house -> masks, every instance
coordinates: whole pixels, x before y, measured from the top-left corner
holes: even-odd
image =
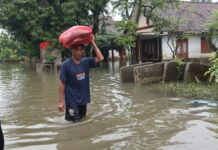
[[[181,39],[175,36],[173,37],[168,30],[163,28],[160,33],[154,32],[154,27],[149,19],[145,17],[143,12],[139,11],[139,6],[134,7],[132,15],[132,19],[137,22],[137,36],[136,49],[135,53],[137,62],[150,62],[148,61],[158,62],[163,60],[167,60],[172,59],[173,54],[171,50],[172,50],[173,45],[177,45],[177,50],[176,57],[179,58],[189,59],[208,58],[212,52],[209,48],[206,39],[205,34],[208,30],[207,31],[206,25],[212,18],[214,10],[218,10],[218,3],[211,3],[189,2],[179,2],[178,8],[170,9],[164,11],[160,13],[160,17],[172,17],[180,21],[176,29],[173,33],[183,34],[184,33],[187,35]],[[213,39],[213,43],[218,47],[218,39]]]

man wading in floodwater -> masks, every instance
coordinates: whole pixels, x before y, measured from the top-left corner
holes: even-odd
[[[84,53],[84,45],[77,45],[73,46],[71,51],[72,55],[72,58],[68,59],[62,63],[61,68],[60,75],[59,96],[59,100],[58,107],[59,111],[64,111],[64,107],[65,105],[66,106],[65,118],[67,121],[71,121],[76,122],[85,117],[86,115],[87,105],[90,101],[90,95],[89,74],[89,69],[96,66],[96,64],[104,59],[104,58],[99,49],[94,41],[94,36],[91,42],[91,43],[94,49],[96,56],[97,57],[88,57],[82,58],[82,57]],[[64,98],[65,100],[65,104],[64,106]]]

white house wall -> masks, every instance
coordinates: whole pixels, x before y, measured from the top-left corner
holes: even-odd
[[[146,23],[146,17],[145,17],[142,15],[140,15],[138,23],[138,26],[137,27],[139,28],[144,27],[149,25],[147,24]]]
[[[190,55],[187,57],[192,58],[199,58],[210,57],[212,53],[201,53],[201,37],[190,37],[188,40],[188,47],[189,53],[188,55]],[[218,47],[218,44],[217,39],[213,39],[213,43]]]
[[[211,56],[211,53],[201,53],[201,37],[197,37],[198,36],[194,37],[189,37],[188,42],[188,57],[191,58],[200,58],[207,57]],[[168,47],[167,40],[167,36],[163,36],[162,39],[162,54],[163,60],[167,60],[172,59],[172,53],[169,46]],[[214,39],[213,42],[218,48],[218,39]],[[171,43],[173,42],[168,42],[172,45]]]
[[[167,36],[163,36],[162,39],[162,54],[163,60],[173,59],[172,58],[173,54],[170,48],[167,43]],[[171,43],[173,42],[169,42],[171,44],[169,45],[173,45]]]
[[[201,57],[201,38],[199,37],[190,37],[188,40],[188,57],[191,58],[196,58]]]

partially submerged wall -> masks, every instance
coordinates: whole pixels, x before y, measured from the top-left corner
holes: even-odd
[[[164,67],[163,78],[163,82],[170,82],[178,80],[177,79],[177,66],[176,62],[166,62]]]
[[[166,63],[154,63],[156,64],[151,64],[138,67],[135,67],[134,70],[134,79],[135,83],[142,85],[143,84],[155,82],[160,82],[162,79],[164,68],[164,64]]]
[[[120,68],[120,74],[121,82],[125,83],[130,82],[134,82],[134,72],[133,72],[135,67],[147,65],[152,63],[151,62],[147,62],[145,63],[137,64],[128,66],[124,66]]]
[[[129,66],[122,67],[120,73],[122,83],[127,82],[134,82],[141,85],[150,83],[163,81],[164,82],[175,82],[179,81],[190,82],[204,82],[209,80],[209,75],[205,76],[204,73],[208,70],[210,66],[198,63],[190,62],[186,63],[183,67],[182,69],[178,70],[177,67],[177,63],[175,62],[164,62],[160,63],[147,63]],[[181,78],[178,78],[180,74]]]
[[[206,75],[205,77],[204,73],[209,69],[209,66],[207,65],[205,65],[197,63],[190,62],[188,63],[187,64],[185,69],[184,82],[189,82],[198,81],[196,82],[203,81],[208,81],[209,77],[209,75]]]

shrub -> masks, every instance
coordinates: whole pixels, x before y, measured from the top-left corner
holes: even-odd
[[[217,83],[218,81],[218,51],[216,52],[215,53],[212,57],[209,58],[209,59],[212,64],[212,65],[206,73],[205,71],[205,75],[210,74],[210,80],[211,82],[214,78]]]

